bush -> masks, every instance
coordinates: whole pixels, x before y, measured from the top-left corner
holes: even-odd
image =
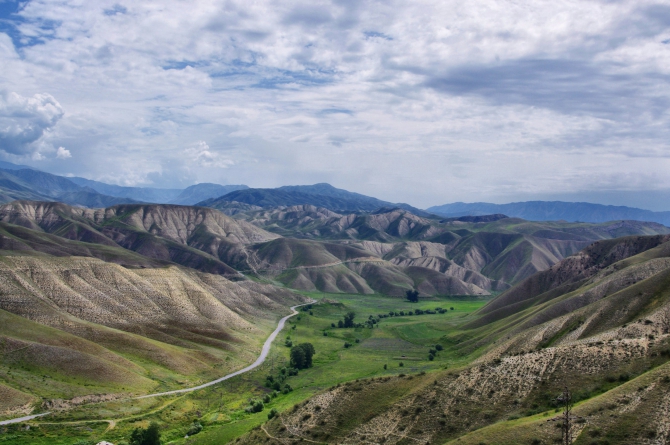
[[[159,427],[157,423],[153,422],[145,429],[140,427],[133,430],[132,435],[131,433],[129,444],[132,445],[161,445],[160,434]]]
[[[360,339],[356,338],[358,339],[355,339],[355,343],[360,343]]]
[[[282,389],[282,393],[285,394],[287,394],[293,390],[291,386],[289,384],[285,384],[284,388]]]
[[[266,394],[263,398],[263,401],[265,404],[270,403],[271,399],[271,395],[270,394]]]
[[[387,370],[387,364],[384,364],[383,369],[386,370]]]
[[[441,344],[437,344],[436,343],[435,348],[437,351],[441,351],[443,350],[443,346]]]
[[[194,421],[187,433],[188,436],[192,436],[197,434],[202,431],[203,427],[199,422],[195,421]]]
[[[269,420],[277,416],[278,415],[278,411],[274,408],[272,408],[269,412],[267,416]]]
[[[400,362],[399,365],[399,367],[404,367],[404,363],[402,362]]]
[[[293,344],[292,340],[288,339],[285,342],[285,346],[290,347],[294,346],[293,345]]]
[[[334,328],[336,327],[335,323],[331,323],[331,327]]]
[[[325,330],[323,333],[323,336],[328,336],[328,334]]]
[[[250,406],[248,406],[245,410],[246,412],[251,413],[257,413],[263,411],[264,407],[264,405],[262,401],[258,400],[252,400]]]
[[[344,348],[348,348],[352,346],[352,344],[348,342],[345,342],[344,344]]]
[[[433,361],[435,356],[431,354],[430,353],[428,357],[429,361]]]

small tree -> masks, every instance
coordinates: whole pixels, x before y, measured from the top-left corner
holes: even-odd
[[[414,290],[407,290],[406,292],[406,296],[409,301],[412,302],[418,302],[419,300],[419,295],[418,291]]]
[[[562,423],[562,442],[564,445],[568,445],[572,444],[572,434],[571,430],[572,424],[572,410],[573,404],[572,395],[567,386],[566,386],[562,395],[558,397],[557,401],[563,406]]]
[[[354,323],[355,313],[351,311],[344,316],[344,320],[343,324],[345,328],[350,328],[354,327]]]

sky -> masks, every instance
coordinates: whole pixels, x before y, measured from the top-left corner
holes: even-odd
[[[29,165],[55,174],[77,176],[122,185],[182,188],[200,182],[270,187],[321,182],[394,202],[406,202],[422,208],[457,201],[511,202],[538,199],[576,200],[670,211],[670,1],[536,1],[388,0],[280,1],[249,0],[163,1],[0,0],[0,160]]]

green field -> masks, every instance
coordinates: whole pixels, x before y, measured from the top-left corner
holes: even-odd
[[[183,444],[219,444],[228,442],[265,422],[269,411],[274,408],[281,412],[319,392],[339,383],[377,376],[424,372],[461,366],[472,360],[473,356],[463,356],[449,346],[444,336],[458,334],[459,326],[470,320],[468,316],[488,300],[474,298],[438,297],[413,303],[394,297],[312,293],[308,295],[319,301],[310,310],[292,318],[274,343],[269,357],[265,364],[252,372],[234,378],[215,386],[185,395],[142,400],[126,400],[88,405],[32,422],[29,431],[22,425],[8,426],[0,436],[0,443],[25,444],[72,444],[80,442],[107,440],[117,444],[126,441],[133,428],[155,421],[161,425],[164,443]],[[272,391],[264,386],[266,375],[277,375],[281,368],[288,365],[290,348],[284,345],[288,336],[294,344],[309,342],[315,346],[314,366],[285,380],[294,390],[276,397],[259,413],[246,413],[251,398],[261,398]],[[355,322],[363,322],[371,316],[403,311],[431,310],[439,307],[446,309],[445,313],[383,317],[374,328],[332,328],[349,310],[356,313]],[[195,420],[205,427],[200,433],[189,438],[184,437]],[[437,343],[445,347],[430,362],[428,350]],[[353,346],[345,349],[345,341]]]

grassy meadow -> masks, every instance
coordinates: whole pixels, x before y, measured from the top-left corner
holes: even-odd
[[[121,400],[85,405],[31,422],[29,430],[22,424],[0,428],[0,444],[84,444],[105,440],[118,444],[127,440],[133,428],[155,421],[160,424],[164,443],[183,444],[217,444],[226,443],[267,421],[267,414],[273,408],[281,412],[321,391],[339,383],[370,377],[435,371],[465,365],[477,355],[463,356],[450,346],[446,338],[458,335],[459,327],[470,319],[469,315],[489,300],[473,297],[435,297],[414,303],[395,297],[376,295],[357,295],[309,293],[317,302],[311,309],[291,318],[274,343],[266,363],[253,371],[199,391],[182,395],[138,400]],[[267,375],[278,375],[282,367],[288,366],[290,348],[285,345],[287,338],[294,344],[311,342],[316,350],[313,367],[285,380],[294,390],[271,399],[262,412],[250,414],[244,410],[252,399],[261,399],[273,391],[264,386]],[[370,317],[402,311],[430,310],[445,308],[445,313],[384,317],[372,328],[334,328],[348,311],[356,312],[355,323],[362,323]],[[190,437],[185,437],[195,421],[203,426],[202,431]],[[439,343],[445,348],[429,361],[429,350]],[[345,349],[345,343],[352,345]]]

